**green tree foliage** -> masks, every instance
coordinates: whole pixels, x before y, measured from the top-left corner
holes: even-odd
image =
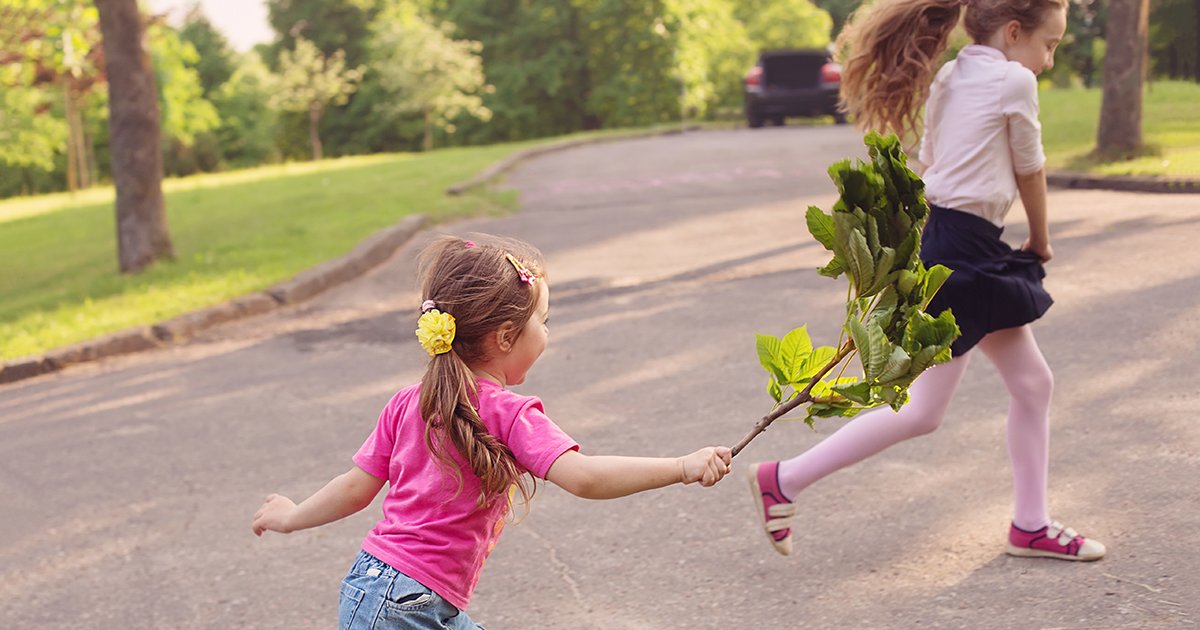
[[[745,26],[752,43],[759,49],[796,48],[821,48],[830,44],[833,24],[830,14],[807,0],[744,0],[735,3],[737,17]]]
[[[68,133],[65,122],[42,111],[47,107],[46,96],[41,90],[27,87],[5,87],[0,84],[0,170],[7,170],[14,167],[32,167],[36,170],[49,171],[55,169],[55,156],[61,146],[65,145]]]
[[[199,76],[204,96],[209,99],[217,88],[228,82],[235,70],[236,65],[234,54],[225,36],[212,25],[197,5],[193,5],[179,30],[179,38],[193,47],[197,54],[197,60],[192,64]]]
[[[1189,79],[1200,83],[1200,4],[1194,0],[1157,0],[1151,3],[1150,30],[1150,45],[1153,62],[1154,75],[1178,79]]]
[[[235,68],[230,78],[214,92],[213,101],[220,114],[221,123],[216,134],[223,158],[233,166],[249,166],[278,160],[280,156],[276,144],[278,132],[278,112],[268,105],[275,90],[276,79],[263,62],[257,52],[250,52],[235,58]]]
[[[52,111],[45,106],[54,99],[62,103],[61,114],[67,127],[66,148],[66,181],[71,190],[88,186],[97,176],[92,137],[88,134],[88,105],[96,102],[91,95],[104,80],[104,70],[100,67],[101,51],[97,10],[92,4],[74,0],[10,0],[0,6],[0,85],[12,88],[35,88],[45,99],[36,107],[38,112]],[[45,125],[23,125],[25,135]]]
[[[178,32],[165,25],[155,24],[148,28],[151,57],[159,92],[163,136],[175,139],[186,145],[191,145],[197,134],[215,129],[220,121],[215,107],[205,99],[201,79],[196,67],[201,58],[195,47],[181,38]]]
[[[586,60],[580,40],[584,19],[569,0],[455,0],[429,4],[433,14],[457,25],[457,38],[482,42],[483,73],[494,89],[483,96],[485,106],[494,113],[487,125],[471,119],[460,121],[460,139],[487,142],[561,134],[598,125],[597,121],[589,119],[585,104],[590,89]]]
[[[380,84],[388,98],[377,107],[381,114],[394,118],[409,114],[419,114],[423,122],[425,151],[432,149],[434,127],[450,133],[455,131],[454,119],[462,114],[484,121],[490,120],[491,111],[483,105],[481,94],[493,89],[486,82],[479,53],[482,46],[478,41],[452,39],[456,27],[450,23],[433,24],[427,16],[421,14],[415,3],[402,1],[395,3],[379,15],[373,27],[372,60]]]
[[[280,73],[278,89],[271,102],[272,106],[283,110],[308,113],[309,135],[314,161],[323,158],[323,148],[319,133],[320,121],[329,105],[344,105],[361,81],[365,67],[347,68],[344,54],[340,49],[327,57],[312,42],[298,37],[295,51],[284,50],[280,55]]]

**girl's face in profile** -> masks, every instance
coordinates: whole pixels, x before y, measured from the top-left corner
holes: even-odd
[[[1053,59],[1057,47],[1063,37],[1066,27],[1066,8],[1059,10],[1050,9],[1046,11],[1043,21],[1037,28],[1030,30],[1022,29],[1015,20],[1004,27],[1006,49],[1004,51],[1007,58],[1012,61],[1017,61],[1037,75],[1052,68],[1054,64]]]
[[[520,335],[509,353],[504,356],[504,370],[507,384],[512,385],[523,383],[529,370],[544,351],[548,342],[548,311],[549,291],[547,282],[542,278],[536,282],[535,287],[539,294],[537,303],[532,314],[526,323]]]

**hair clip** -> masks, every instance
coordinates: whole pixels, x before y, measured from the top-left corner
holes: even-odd
[[[472,242],[474,241],[467,240],[464,243],[465,248],[472,248],[476,247],[476,243]]]
[[[536,282],[536,276],[511,254],[506,254],[506,258],[513,266],[517,272],[520,281],[531,286]]]
[[[432,300],[425,300],[421,306],[421,312],[424,313],[436,309],[436,303]]]

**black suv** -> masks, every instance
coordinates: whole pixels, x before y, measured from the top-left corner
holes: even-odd
[[[744,79],[744,104],[746,117],[750,127],[761,127],[768,120],[777,125],[782,125],[786,116],[812,116],[831,115],[838,124],[846,123],[846,116],[838,110],[838,93],[841,76],[841,66],[833,61],[831,53],[826,50],[809,50],[796,49],[764,51],[760,55],[757,65],[748,72]]]

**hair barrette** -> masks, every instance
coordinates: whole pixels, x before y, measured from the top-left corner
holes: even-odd
[[[520,281],[531,286],[536,282],[536,276],[518,260],[511,254],[506,254],[506,258],[513,266],[517,272]]]
[[[424,313],[437,308],[436,303],[432,300],[425,300],[421,306],[421,312]]]
[[[467,240],[465,241],[464,242],[464,247],[467,248],[472,248],[476,247],[476,243],[472,242],[474,241]]]

